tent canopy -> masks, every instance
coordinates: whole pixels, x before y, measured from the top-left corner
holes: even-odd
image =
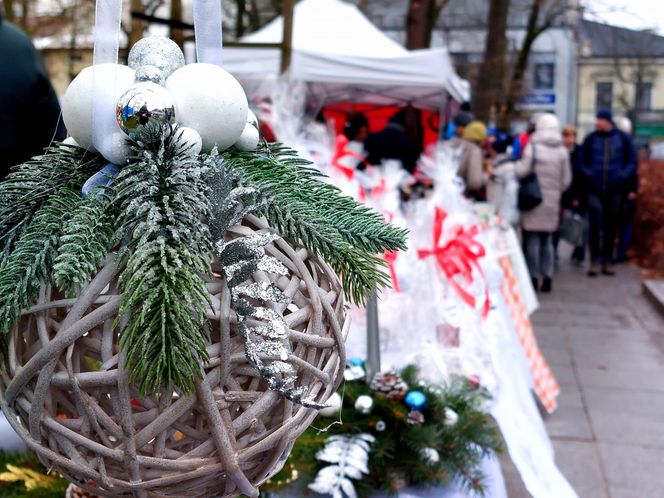
[[[315,92],[329,101],[342,100],[388,105],[412,102],[425,107],[439,107],[441,93],[445,91],[458,101],[468,100],[470,95],[468,83],[456,74],[447,50],[443,48],[409,51],[388,37],[369,21],[354,5],[338,0],[302,0],[295,6],[292,44],[293,50],[290,74],[293,78],[314,84]],[[224,52],[224,67],[242,79],[255,79],[274,78],[279,74],[280,52],[276,49],[227,48]],[[243,42],[260,43],[281,43],[284,18],[278,17],[260,30],[242,38]]]

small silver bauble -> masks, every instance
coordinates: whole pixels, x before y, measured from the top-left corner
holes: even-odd
[[[445,413],[444,424],[445,426],[452,427],[456,425],[458,421],[459,417],[459,416],[456,411],[448,407],[446,407],[444,413]]]
[[[381,432],[385,431],[387,427],[385,422],[383,420],[379,420],[376,424],[375,427],[376,431]]]
[[[142,82],[134,85],[123,94],[118,101],[116,111],[116,118],[121,130],[132,138],[150,126],[161,126],[175,123],[175,113],[173,100],[166,89],[154,83],[148,82]]]
[[[370,396],[366,395],[362,395],[357,398],[354,406],[356,410],[363,414],[368,414],[372,411],[374,402]]]
[[[326,402],[326,407],[319,410],[319,415],[326,417],[331,417],[335,416],[340,412],[342,405],[342,399],[338,392],[334,392]]]
[[[158,67],[154,65],[145,65],[136,69],[135,74],[135,78],[136,82],[151,82],[156,84],[163,85],[165,79],[163,70]]]
[[[178,45],[173,41],[165,37],[159,36],[149,36],[138,41],[131,49],[128,58],[128,66],[135,70],[148,65],[156,66],[163,71],[162,77],[166,78],[176,70],[184,66],[185,62],[184,56]]]
[[[432,465],[437,464],[440,460],[440,456],[439,452],[435,449],[430,447],[425,447],[420,450],[420,456],[427,464]]]
[[[344,379],[348,381],[352,381],[361,379],[366,376],[366,372],[363,366],[356,365],[352,365],[345,368],[344,374]]]

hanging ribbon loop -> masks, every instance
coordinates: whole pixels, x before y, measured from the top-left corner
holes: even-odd
[[[196,44],[197,62],[209,63],[222,66],[223,60],[222,8],[220,0],[194,0],[193,5],[194,27]]]

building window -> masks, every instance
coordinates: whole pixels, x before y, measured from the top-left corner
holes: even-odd
[[[642,83],[636,83],[636,91],[635,102],[637,111],[646,111],[646,112],[651,110],[652,90],[652,83]]]
[[[595,106],[597,111],[604,109],[611,110],[613,101],[613,82],[596,82],[596,102]]]
[[[534,66],[534,90],[550,90],[554,88],[555,78],[555,74],[554,70],[555,66],[553,63],[536,63]]]

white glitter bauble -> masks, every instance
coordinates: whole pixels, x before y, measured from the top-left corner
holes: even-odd
[[[178,127],[176,134],[176,139],[180,149],[186,149],[186,154],[193,157],[199,155],[202,149],[202,140],[200,134],[192,128],[186,127]]]
[[[372,411],[374,402],[370,396],[366,395],[362,395],[357,398],[354,406],[356,410],[363,414],[368,414]]]
[[[216,146],[220,150],[225,150],[237,142],[245,128],[247,123],[248,103],[245,93],[238,81],[230,74],[218,66],[205,63],[195,63],[184,66],[173,73],[166,81],[165,85],[174,99],[178,121],[181,125],[193,128],[202,136],[203,151],[207,152]]]
[[[440,460],[440,456],[439,452],[435,449],[430,447],[425,447],[420,450],[420,456],[427,464],[432,465],[437,464]]]
[[[165,81],[165,77],[163,71],[156,66],[152,65],[145,65],[140,67],[135,70],[135,80],[138,82],[151,82],[156,84],[163,85]]]
[[[134,83],[134,71],[126,66],[108,63],[88,67],[82,70],[76,78],[71,82],[64,95],[61,104],[64,123],[71,137],[82,147],[94,151],[92,142],[93,132],[93,99],[95,74],[98,81],[114,81],[114,91],[113,100],[117,101],[124,91]],[[96,119],[107,119],[115,123],[115,116],[111,111],[108,116],[98,117]]]
[[[446,406],[445,410],[445,414],[444,425],[450,427],[452,427],[456,425],[458,421],[459,417],[459,415],[452,409]]]
[[[342,399],[338,392],[334,392],[326,402],[327,406],[319,410],[319,415],[326,417],[331,417],[335,416],[340,412],[342,405]]]
[[[238,150],[245,151],[251,151],[255,150],[258,145],[260,138],[259,133],[256,127],[249,123],[247,123],[244,128],[240,137],[234,145]]]
[[[128,56],[128,66],[136,71],[143,66],[153,66],[158,68],[162,73],[163,78],[167,78],[175,71],[185,65],[184,55],[179,47],[175,42],[164,36],[148,36],[138,41],[131,49]]]
[[[119,131],[103,139],[104,158],[110,162],[117,165],[124,165],[132,151],[131,150],[129,143],[125,134]]]

